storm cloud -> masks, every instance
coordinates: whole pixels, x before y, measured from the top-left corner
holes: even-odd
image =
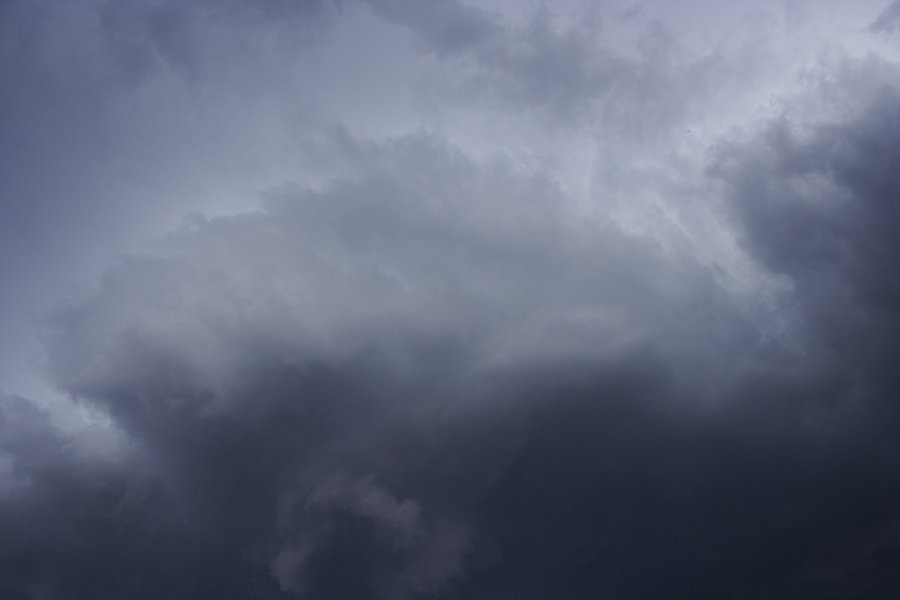
[[[900,173],[900,92],[893,34],[896,6],[792,3],[725,8],[684,0],[681,8],[607,3],[530,7],[521,4],[359,0],[342,2],[96,2],[65,8],[28,1],[2,4],[3,80],[13,84],[0,100],[5,171],[2,274],[13,292],[2,304],[4,324],[40,308],[28,336],[17,325],[0,349],[7,374],[32,363],[41,381],[10,374],[0,399],[0,594],[12,599],[414,598],[894,598],[900,590],[900,381],[894,358],[900,355]]]

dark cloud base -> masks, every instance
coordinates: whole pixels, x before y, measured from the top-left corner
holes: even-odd
[[[360,378],[354,370],[272,376],[285,399],[271,415],[253,423],[195,419],[155,443],[154,469],[131,464],[104,467],[75,462],[51,435],[37,441],[50,456],[31,466],[27,487],[4,502],[4,595],[13,598],[281,597],[270,563],[299,532],[315,549],[286,591],[313,597],[464,597],[485,598],[611,595],[617,597],[891,597],[897,591],[896,560],[897,452],[866,436],[844,441],[852,450],[822,448],[832,440],[798,436],[799,426],[769,404],[726,417],[698,420],[676,415],[663,377],[633,358],[604,372],[544,373],[539,384],[507,392],[528,408],[478,418],[387,418],[358,411],[360,398],[341,381]],[[329,459],[310,475],[306,466],[332,442],[315,431],[338,430],[343,437],[361,428],[369,440],[352,439],[350,448],[328,449]],[[321,493],[337,476],[358,487],[359,500]],[[318,401],[336,405],[321,411],[307,406]],[[779,402],[790,402],[790,391],[777,390]],[[403,503],[416,510],[404,519]],[[382,422],[373,435],[371,418]]]

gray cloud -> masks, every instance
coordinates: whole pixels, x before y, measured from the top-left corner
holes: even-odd
[[[216,154],[229,166],[261,148],[260,163],[275,162],[261,198],[227,214],[193,215],[176,229],[112,262],[94,287],[70,293],[40,322],[43,372],[70,405],[98,420],[89,430],[58,427],[58,414],[18,395],[0,400],[0,595],[16,599],[303,598],[894,598],[900,450],[895,437],[900,294],[896,284],[898,159],[896,67],[890,58],[839,53],[807,64],[789,92],[760,108],[751,84],[796,68],[763,24],[739,44],[696,48],[678,18],[605,6],[595,12],[540,10],[512,16],[510,6],[374,1],[363,3],[104,3],[70,13],[84,19],[71,26],[39,5],[10,4],[17,34],[3,42],[7,77],[26,86],[4,100],[4,127],[23,140],[39,129],[52,141],[82,131],[89,143],[112,139],[106,151],[81,158],[72,140],[58,154],[106,174],[116,148],[129,149],[166,176],[174,172],[162,156],[182,142],[185,157]],[[113,222],[98,218],[111,195],[70,209],[99,230]],[[14,185],[25,191],[42,168],[61,173],[37,141],[30,174]],[[149,154],[121,140],[168,122]],[[209,167],[204,177],[238,182],[240,195],[255,187],[229,169]],[[53,110],[30,103],[39,96],[51,104],[68,89],[79,93]],[[73,51],[71,79],[56,63],[62,47]],[[61,129],[37,127],[35,115],[57,115]],[[564,162],[582,151],[592,149],[582,172]],[[49,35],[91,30],[79,44]],[[153,123],[126,127],[129,107]],[[429,109],[450,125],[432,126]],[[544,146],[552,161],[530,157]]]
[[[898,18],[900,20],[900,3],[894,2],[885,8],[883,12],[878,17],[870,26],[870,30],[877,32],[892,32],[896,30]]]
[[[263,4],[237,0],[223,3],[199,2],[188,5],[175,2],[104,2],[98,10],[98,21],[103,47],[114,66],[116,75],[125,83],[134,84],[141,83],[161,68],[170,68],[184,78],[195,80],[223,75],[220,69],[235,58],[231,47],[221,43],[223,37],[250,34],[262,26],[273,29],[280,42],[293,50],[301,50],[321,42],[323,38],[333,27],[340,3],[327,0],[309,0],[302,2],[276,2]],[[250,49],[262,42],[254,40],[249,43]]]
[[[444,86],[464,106],[474,102],[500,113],[523,110],[552,130],[564,125],[585,128],[603,138],[625,138],[626,142],[653,142],[677,127],[679,136],[686,121],[709,116],[710,104],[727,96],[735,104],[743,104],[750,80],[763,87],[774,64],[775,43],[750,35],[721,40],[713,47],[692,48],[652,6],[630,11],[611,3],[565,5],[565,10],[554,11],[544,7],[512,20],[499,11],[490,11],[456,1],[437,4],[383,1],[369,3],[375,13],[408,29],[420,49],[455,67]]]
[[[108,411],[158,471],[197,548],[217,547],[216,563],[240,565],[238,573],[272,573],[266,586],[301,595],[360,594],[391,597],[469,589],[483,595],[494,585],[525,585],[531,574],[495,584],[488,573],[538,569],[538,548],[560,547],[556,572],[567,584],[532,581],[537,595],[556,587],[576,595],[603,583],[609,594],[638,585],[638,573],[654,569],[687,592],[690,584],[664,565],[688,559],[723,592],[762,593],[760,570],[783,584],[813,553],[853,542],[854,532],[891,516],[875,498],[890,494],[895,482],[852,475],[862,463],[875,472],[893,468],[896,456],[867,424],[872,386],[894,385],[883,371],[824,373],[854,360],[820,354],[804,338],[772,344],[742,297],[719,287],[708,266],[688,256],[662,252],[651,239],[626,234],[604,221],[571,221],[559,209],[566,201],[541,174],[518,172],[502,162],[480,164],[429,138],[416,137],[358,150],[357,176],[318,192],[290,189],[274,194],[263,212],[196,221],[165,239],[154,255],[126,259],[108,273],[96,295],[58,309],[46,333],[50,373],[66,390]],[[711,563],[704,553],[730,539],[747,552],[765,552],[754,537],[764,521],[773,535],[789,522],[798,532],[771,561],[752,569],[740,555],[726,553]],[[860,489],[859,519],[812,534],[845,507],[836,493],[851,481]],[[737,174],[721,171],[734,185],[740,220],[752,231],[759,197]],[[803,309],[807,325],[828,336],[836,326]],[[749,522],[705,510],[735,502]],[[799,517],[814,489],[822,493],[820,509]],[[669,511],[680,515],[675,523],[655,516],[645,530],[637,520]],[[863,402],[847,414],[832,396]],[[800,254],[789,246],[778,257],[796,259]],[[721,457],[714,465],[700,458],[709,453]],[[715,401],[719,417],[703,416]],[[752,159],[738,160],[755,174]]]
[[[849,112],[851,116],[794,127],[790,121],[775,122],[752,143],[724,153],[718,167],[733,189],[735,207],[745,231],[745,245],[771,269],[788,276],[794,286],[798,315],[802,315],[808,351],[824,358],[833,377],[844,381],[831,384],[832,392],[843,387],[846,403],[870,402],[891,413],[895,412],[891,391],[897,382],[884,358],[895,354],[897,338],[898,287],[890,274],[899,257],[896,240],[897,211],[891,199],[898,183],[892,165],[897,153],[897,139],[890,125],[896,117],[897,103],[896,88],[884,86],[861,98]]]
[[[318,589],[325,593],[334,585],[323,572],[334,571],[332,577],[342,577],[340,571],[347,570],[366,580],[360,591],[369,585],[389,598],[423,594],[434,595],[442,591],[449,579],[464,575],[466,555],[470,553],[471,533],[467,525],[442,518],[426,524],[419,504],[411,499],[400,500],[371,478],[353,479],[338,475],[317,485],[298,508],[294,499],[284,498],[281,504],[282,535],[288,540],[273,560],[272,569],[282,589],[301,594],[314,594]],[[373,544],[372,551],[366,552],[366,544]],[[360,585],[344,583],[350,588]]]

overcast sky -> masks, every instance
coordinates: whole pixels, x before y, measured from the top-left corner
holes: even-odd
[[[896,599],[900,593],[900,11],[887,0],[559,0],[217,0],[0,0],[0,597],[13,600],[528,599]]]

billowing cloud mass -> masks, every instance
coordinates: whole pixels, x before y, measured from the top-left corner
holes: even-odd
[[[552,3],[365,0],[256,3],[105,0],[66,5],[16,0],[0,4],[0,176],[4,177],[0,268],[10,291],[2,307],[0,422],[0,597],[14,600],[359,599],[889,599],[900,595],[900,204],[900,55],[896,3],[779,2]],[[30,314],[33,331],[14,324]]]

